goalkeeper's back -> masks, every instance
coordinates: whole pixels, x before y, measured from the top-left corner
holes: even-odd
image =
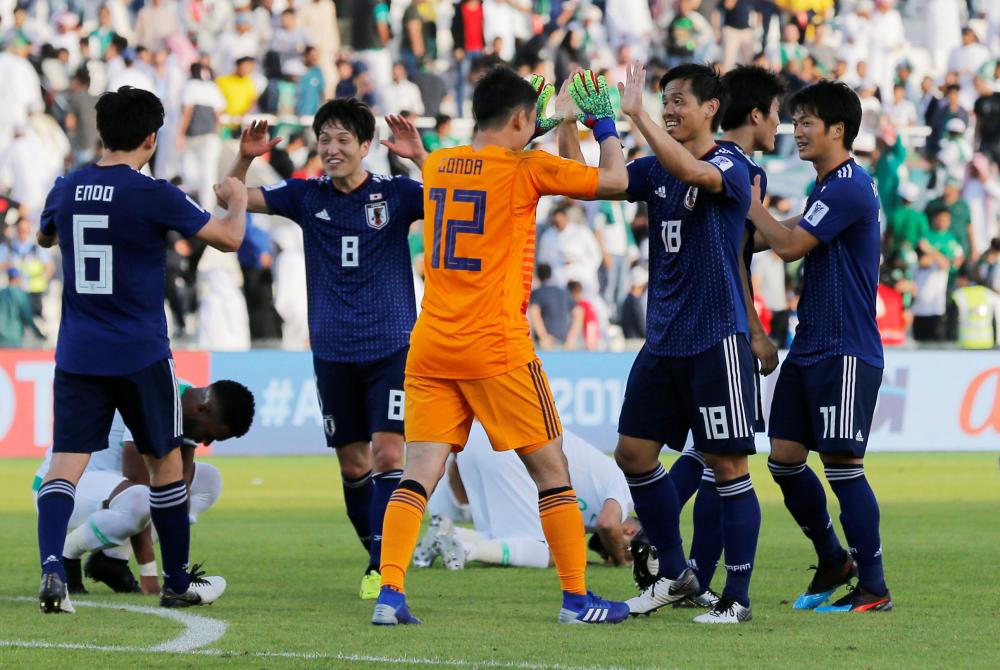
[[[535,254],[536,208],[540,195],[558,194],[587,199],[594,197],[599,170],[540,151],[514,151],[496,146],[462,146],[433,152],[423,166],[425,208],[424,247],[425,292],[420,316],[412,334],[407,373],[433,377],[476,379],[495,376],[532,361],[535,355],[525,314],[530,292]]]

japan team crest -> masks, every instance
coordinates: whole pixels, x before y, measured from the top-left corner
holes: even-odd
[[[368,226],[378,230],[382,228],[388,223],[389,217],[388,204],[384,201],[374,202],[365,204],[365,209]]]
[[[695,206],[698,193],[698,187],[692,186],[688,188],[688,189],[685,195],[684,202],[684,207],[690,210],[693,210]]]

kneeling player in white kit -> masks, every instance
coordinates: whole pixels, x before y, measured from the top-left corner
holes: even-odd
[[[131,435],[117,411],[108,438],[108,448],[94,453],[77,486],[75,502],[63,551],[69,594],[86,594],[82,579],[81,560],[85,553],[92,552],[85,565],[86,575],[118,592],[160,593],[150,522],[148,474]],[[199,442],[206,444],[244,434],[253,420],[254,400],[250,391],[240,384],[225,379],[202,389],[179,382],[185,441],[182,447],[184,477],[189,489],[189,519],[192,524],[218,500],[222,486],[221,475],[214,465],[193,462],[194,452]],[[51,459],[51,448],[36,472],[33,489],[36,493],[48,470]],[[128,559],[134,550],[140,570],[141,587],[128,567]]]
[[[468,560],[492,564],[544,568],[553,564],[542,530],[537,503],[537,489],[520,460],[512,453],[494,451],[481,424],[475,422],[465,449],[449,462],[442,485],[437,486],[427,506],[433,522],[416,549],[413,562],[415,567],[428,567],[439,554],[448,569],[461,569]],[[633,504],[624,476],[609,457],[578,436],[567,430],[563,434],[563,450],[568,461],[570,478],[578,499],[586,531],[595,533],[599,541],[592,541],[590,545],[615,565],[630,564],[629,543],[640,527],[632,516]],[[465,508],[466,501],[476,530],[453,526],[455,521],[469,520]]]

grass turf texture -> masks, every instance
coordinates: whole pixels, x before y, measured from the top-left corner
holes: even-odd
[[[223,574],[230,583],[225,597],[214,606],[187,611],[227,622],[229,631],[210,647],[223,656],[0,647],[0,668],[65,667],[235,668],[376,667],[399,667],[470,666],[676,668],[758,667],[777,668],[1000,668],[997,559],[1000,542],[1000,476],[994,454],[875,454],[868,458],[868,471],[881,503],[886,574],[898,610],[887,614],[825,615],[791,610],[790,603],[810,581],[811,549],[782,504],[761,456],[751,460],[763,511],[763,525],[752,588],[754,621],[738,626],[698,626],[689,622],[697,611],[668,609],[615,626],[561,627],[554,624],[560,603],[555,570],[509,569],[473,565],[456,574],[439,567],[409,572],[410,606],[426,625],[387,630],[369,625],[372,603],[359,601],[357,591],[365,560],[344,512],[335,458],[214,458],[225,479],[222,499],[192,530],[192,560],[206,560],[209,574]],[[150,647],[181,634],[182,625],[140,613],[79,607],[76,616],[42,616],[34,603],[10,599],[37,594],[36,520],[29,488],[36,462],[0,460],[0,540],[4,564],[0,576],[0,640]],[[589,586],[604,597],[625,598],[635,594],[628,569],[591,566]],[[153,606],[155,598],[117,595],[86,580],[92,595],[78,599]],[[316,654],[315,658],[252,657],[257,652]],[[690,539],[690,504],[685,511],[684,539]],[[720,590],[724,574],[720,567],[713,585]]]

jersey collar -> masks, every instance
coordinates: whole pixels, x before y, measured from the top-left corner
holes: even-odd
[[[366,176],[362,183],[352,190],[348,192],[343,192],[336,188],[331,179],[329,184],[335,193],[341,196],[350,196],[361,192],[368,187],[372,180],[372,174],[370,171],[366,171]]]

